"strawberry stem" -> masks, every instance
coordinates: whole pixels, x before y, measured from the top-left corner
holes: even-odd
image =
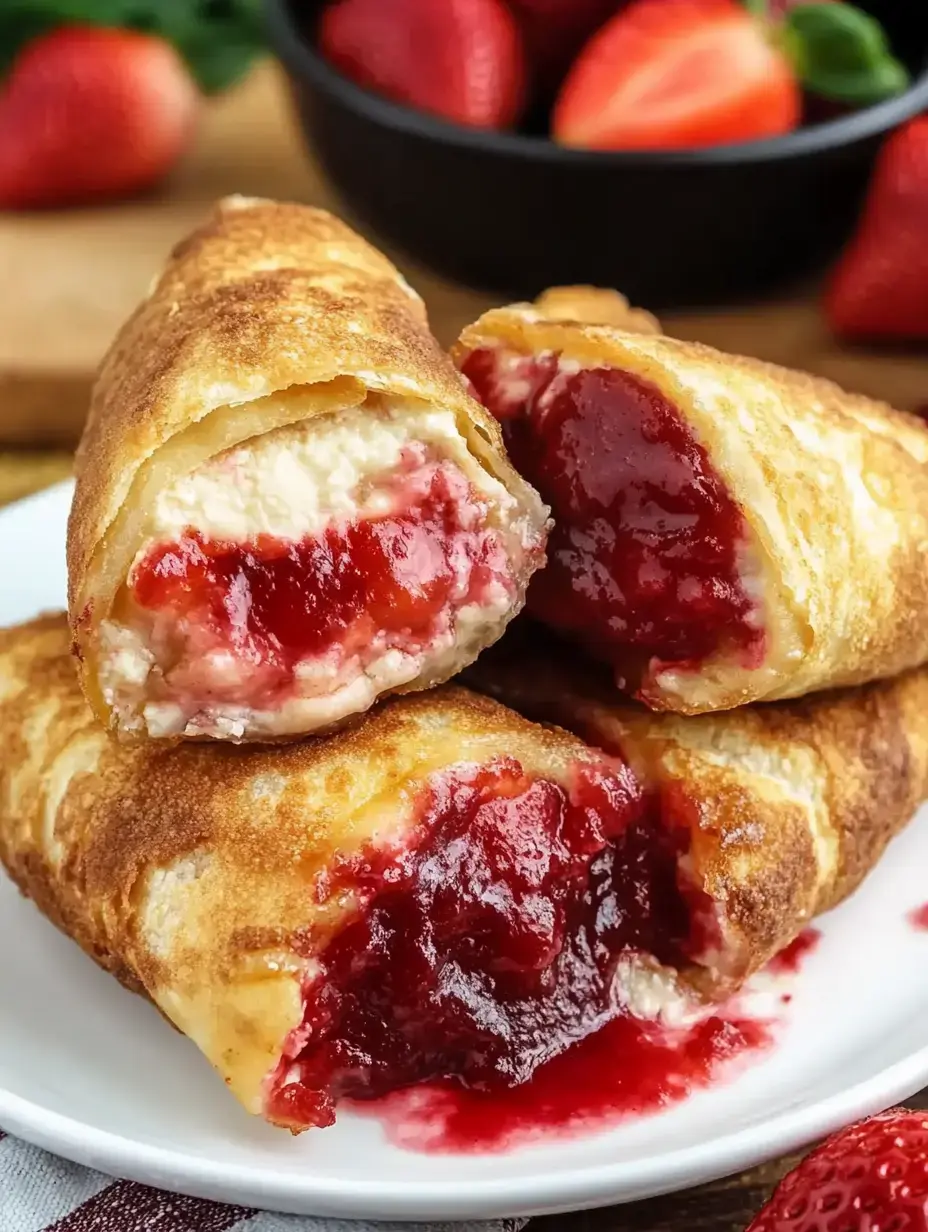
[[[903,92],[911,82],[909,73],[893,54],[882,26],[868,14],[840,0],[794,4],[786,13],[782,29],[782,46],[804,87],[823,98],[857,107],[866,107]]]
[[[874,17],[843,0],[746,0],[740,2],[757,20],[787,58],[802,86],[822,98],[856,107],[865,107],[902,93],[912,80],[907,69],[893,54],[885,31]]]

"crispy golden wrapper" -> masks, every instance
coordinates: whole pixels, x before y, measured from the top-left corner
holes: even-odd
[[[496,664],[480,682],[530,712],[574,726],[585,739],[529,721],[486,697],[453,687],[386,702],[340,734],[279,747],[114,742],[94,719],[74,677],[64,617],[47,617],[0,635],[0,858],[20,888],[97,962],[151,1001],[200,1047],[247,1110],[293,1130],[331,1123],[340,1097],[368,1098],[426,1078],[458,1076],[474,1087],[521,1084],[543,1062],[620,1012],[673,1023],[729,993],[818,913],[851,891],[926,793],[926,672],[819,701],[691,720],[616,709],[545,673],[543,662],[512,677]]]
[[[534,614],[615,666],[619,683],[653,708],[692,714],[801,695],[890,676],[928,661],[928,431],[920,420],[818,378],[661,335],[653,318],[642,327],[615,293],[584,288],[554,288],[535,302],[491,310],[464,330],[452,354],[466,372],[476,353],[485,369],[495,355],[496,375],[481,378],[513,440],[513,459],[535,478],[556,519],[547,568],[528,598]],[[706,617],[705,589],[729,590],[734,583],[746,612],[738,617],[741,642],[732,642],[726,617],[714,642],[693,653],[675,651],[659,626],[653,639],[640,629],[625,642],[613,629],[637,622],[654,586],[663,587],[653,618],[656,627],[687,592],[694,595],[691,620],[695,638]],[[547,412],[579,370],[614,370],[625,382],[620,395],[589,386],[565,464],[554,452],[539,463],[532,450],[547,447]],[[721,546],[731,557],[717,576],[706,573],[714,548],[685,540],[687,519],[721,504],[729,508],[735,542]],[[609,436],[611,410],[596,411],[599,397],[635,400],[650,415],[650,401],[662,408],[635,438],[631,409],[621,435]],[[620,566],[634,552],[641,565],[616,578],[607,553],[612,532],[635,540],[618,554]],[[558,365],[557,376],[537,382],[531,362]],[[585,606],[592,595],[604,596],[599,611],[588,615]],[[636,496],[639,489],[656,496],[660,513]],[[580,491],[586,509],[567,508]],[[635,588],[634,599],[604,598]],[[670,446],[674,433],[689,443]],[[612,485],[610,467],[622,477]]]
[[[232,197],[220,203],[209,220],[177,246],[146,299],[118,334],[99,371],[77,462],[77,485],[68,533],[69,608],[85,691],[100,719],[129,736],[205,736],[243,740],[288,737],[323,728],[367,707],[381,694],[425,688],[447,678],[499,635],[522,603],[529,574],[542,562],[547,515],[536,494],[509,465],[495,421],[474,401],[429,331],[423,302],[386,258],[331,214],[303,206]],[[382,656],[406,651],[390,641],[378,660],[366,648],[378,644],[378,617],[348,630],[347,662],[296,664],[293,681],[257,679],[275,652],[276,627],[263,642],[263,615],[248,623],[237,594],[255,584],[252,575],[309,538],[337,560],[356,549],[325,539],[332,528],[344,537],[353,520],[405,509],[398,483],[441,466],[442,498],[474,541],[471,552],[495,551],[496,591],[471,597],[464,574],[455,583],[441,575],[456,604],[440,628],[420,634],[400,666]],[[159,577],[208,571],[218,554],[224,580],[198,602],[144,597],[134,586],[140,572]],[[403,582],[414,596],[434,583],[435,562],[409,547]],[[295,608],[312,600],[323,563],[287,579]],[[235,559],[259,552],[258,564],[235,575]],[[210,632],[225,606],[236,629]],[[468,622],[455,623],[468,602]]]
[[[739,985],[796,937],[805,924],[852,893],[875,865],[888,844],[928,796],[928,669],[913,670],[890,680],[790,701],[692,717],[653,713],[640,704],[620,701],[599,668],[590,662],[567,661],[564,647],[535,630],[506,640],[466,673],[466,682],[536,721],[559,724],[593,745],[626,760],[641,781],[660,799],[664,822],[683,827],[688,836],[685,866],[692,883],[712,901],[719,940],[714,958],[688,972],[700,987],[715,995]]]
[[[467,1052],[454,1027],[469,979],[481,1004],[493,1004],[493,967],[506,944],[519,954],[531,940],[532,906],[546,892],[555,923],[561,900],[585,885],[589,855],[579,849],[568,869],[556,834],[562,818],[587,836],[588,815],[574,799],[582,790],[610,826],[635,815],[638,794],[629,771],[566,733],[536,725],[484,697],[453,686],[386,702],[343,732],[288,745],[243,747],[192,742],[171,745],[113,740],[97,722],[81,693],[69,652],[66,618],[52,615],[0,635],[0,858],[21,889],[94,960],[151,1001],[198,1045],[248,1111],[295,1130],[330,1122],[339,1096],[389,1090],[422,1075],[466,1070]],[[370,1029],[362,1017],[370,1009],[384,1022],[435,1003],[439,1008],[408,1045],[399,1026],[370,1049],[381,1060],[373,1075],[325,1076],[344,1061],[310,1054],[316,1077],[301,1084],[301,1058],[321,986],[326,1019],[333,1016],[331,996],[343,996],[342,1033],[349,1042]],[[505,1083],[525,1079],[537,1061],[539,1041],[549,1048],[585,1029],[580,1019],[553,1020],[545,1033],[523,1022],[533,1002],[511,1012],[522,1024],[509,1053],[493,1035],[481,1045],[496,1056],[492,1077]],[[400,895],[404,927],[428,931],[440,960],[432,982],[402,991],[397,973],[415,969],[417,950],[397,924],[381,969],[376,939],[390,936],[390,904]],[[483,929],[493,941],[468,977],[454,975],[460,954]],[[526,899],[526,911],[497,919],[493,905],[510,891]],[[500,874],[470,844],[478,830],[486,836],[486,851],[503,850]],[[351,969],[374,971],[353,997]],[[427,912],[420,901],[447,886],[449,895]],[[535,883],[537,861],[552,868],[547,889]],[[518,884],[506,877],[521,860]],[[331,1049],[340,1047],[337,1017]],[[566,968],[553,984],[575,978]],[[335,944],[349,957],[340,967]]]

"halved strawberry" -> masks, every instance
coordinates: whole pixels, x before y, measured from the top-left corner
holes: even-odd
[[[738,0],[634,0],[592,38],[572,68],[558,98],[553,116],[553,135],[561,144],[601,149],[644,149],[705,147],[778,135],[798,127],[802,112],[802,93],[788,58],[766,37],[762,26]]]
[[[398,101],[468,126],[505,128],[514,122],[522,108],[524,73],[520,33],[515,20],[501,0],[337,0],[323,12],[319,28],[319,46],[325,57],[353,80]]]

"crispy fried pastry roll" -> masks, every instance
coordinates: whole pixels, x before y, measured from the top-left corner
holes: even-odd
[[[537,617],[611,665],[619,685],[656,709],[696,713],[865,682],[923,664],[928,655],[928,438],[922,422],[825,381],[659,335],[596,302],[587,288],[549,291],[536,305],[519,304],[487,313],[462,333],[454,357],[479,397],[498,418],[514,462],[551,505],[555,521],[546,568],[532,583],[528,607]]]
[[[653,848],[675,853],[678,889],[696,909],[702,932],[684,976],[713,998],[735,989],[793,939],[812,918],[838,904],[858,886],[928,794],[928,667],[892,679],[798,700],[692,717],[654,713],[632,702],[621,704],[594,664],[563,666],[563,654],[545,638],[523,637],[493,650],[467,673],[467,681],[534,720],[558,724],[629,764],[644,792]]]
[[[662,935],[647,903],[633,904],[593,953],[597,906],[623,892],[624,866],[639,846],[640,791],[627,767],[566,734],[530,723],[487,698],[451,687],[385,702],[348,730],[298,743],[259,746],[115,741],[95,720],[76,681],[64,617],[50,617],[0,635],[0,853],[9,872],[40,909],[129,987],[144,992],[201,1048],[248,1110],[291,1129],[329,1124],[340,1097],[367,1098],[440,1074],[476,1087],[522,1083],[538,1065],[619,1012],[611,994],[612,954],[660,943],[662,957],[671,958],[688,929],[686,904],[672,890],[666,909],[680,936]]]
[[[473,400],[429,333],[422,302],[385,258],[336,219],[317,209],[235,198],[221,203],[211,220],[177,247],[149,296],[119,333],[100,370],[78,459],[76,492],[68,536],[69,606],[85,691],[99,717],[120,732],[151,737],[200,736],[248,741],[291,736],[322,729],[369,707],[379,695],[422,689],[449,677],[497,637],[522,604],[528,577],[543,560],[547,514],[536,494],[509,465],[495,421]]]
[[[245,747],[112,741],[89,712],[68,658],[65,621],[54,617],[0,634],[0,740],[0,856],[18,885],[95,960],[149,998],[200,1047],[247,1109],[292,1130],[329,1124],[341,1097],[369,1098],[439,1075],[478,1088],[519,1085],[542,1063],[618,1015],[673,1021],[726,992],[864,875],[925,790],[925,674],[826,703],[780,732],[745,713],[741,729],[758,728],[714,753],[677,735],[672,721],[639,712],[640,729],[604,709],[601,726],[566,708],[561,716],[615,751],[608,756],[560,730],[538,726],[487,698],[453,687],[386,702],[346,731],[294,745]]]

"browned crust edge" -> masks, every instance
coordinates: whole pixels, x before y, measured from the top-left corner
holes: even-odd
[[[689,974],[713,996],[737,986],[797,936],[809,921],[850,895],[875,866],[891,839],[902,830],[928,795],[928,669],[920,669],[889,680],[808,698],[695,717],[653,714],[633,703],[617,700],[605,670],[590,664],[561,667],[559,650],[540,636],[517,647],[511,640],[465,673],[465,680],[534,720],[561,724],[593,745],[625,757],[648,788],[663,795],[664,814],[691,828],[690,880],[714,901],[726,952],[717,970],[709,975],[697,968]]]
[[[207,1054],[251,1112],[262,1112],[264,1083],[301,1011],[301,976],[309,959],[353,908],[350,895],[319,900],[316,875],[371,845],[403,843],[417,822],[416,803],[435,772],[514,757],[529,774],[570,785],[578,761],[598,762],[601,756],[564,731],[539,727],[486,697],[452,686],[385,703],[339,734],[281,747],[127,745],[109,738],[84,700],[68,652],[68,622],[57,614],[0,634],[0,859],[17,885],[93,959],[136,991],[142,991]]]
[[[654,708],[694,714],[867,682],[918,666],[928,660],[928,626],[921,615],[928,607],[928,429],[919,419],[877,401],[846,392],[831,381],[634,327],[626,322],[607,324],[583,313],[582,298],[571,320],[541,312],[538,302],[490,310],[463,331],[451,353],[459,364],[470,350],[499,344],[525,354],[554,350],[587,365],[614,364],[653,382],[678,406],[746,517],[768,633],[767,658],[758,670],[745,668],[722,654],[696,671],[648,681],[648,701]]]
[[[495,421],[467,393],[457,372],[429,331],[424,304],[388,259],[328,212],[301,205],[243,198],[221,200],[203,225],[177,245],[151,291],[117,335],[99,369],[76,462],[76,488],[67,533],[69,612],[85,693],[103,723],[110,718],[95,673],[96,629],[109,610],[138,544],[128,527],[152,495],[146,487],[156,463],[171,470],[171,458],[209,456],[229,446],[232,428],[250,438],[264,429],[246,416],[249,403],[296,386],[312,388],[317,397],[304,420],[364,399],[370,389],[450,410],[476,459],[514,495],[527,519],[543,537],[547,514],[535,492],[510,465]],[[233,427],[214,432],[231,406],[238,406]],[[425,678],[409,688],[438,683]],[[499,636],[506,621],[486,637]]]

